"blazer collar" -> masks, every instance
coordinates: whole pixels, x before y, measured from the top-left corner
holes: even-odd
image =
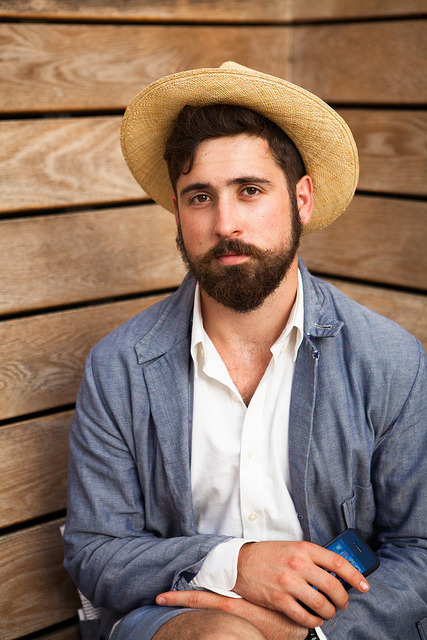
[[[179,288],[166,300],[164,310],[151,329],[136,343],[135,348],[137,356],[138,364],[144,364],[153,361],[168,352],[183,341],[188,339],[191,334],[191,324],[195,286],[195,281],[192,276],[187,274]]]
[[[299,266],[302,277],[304,290],[304,330],[307,338],[312,338],[335,337],[344,325],[344,322],[337,318],[336,312],[331,298],[327,297],[323,282],[321,286],[318,280],[310,274],[300,257],[299,260]]]

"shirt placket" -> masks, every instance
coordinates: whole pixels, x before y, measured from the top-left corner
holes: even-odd
[[[244,538],[264,539],[266,532],[266,523],[263,496],[265,496],[263,461],[263,433],[264,429],[263,410],[266,386],[264,382],[261,382],[248,407],[243,425],[242,434],[240,465],[240,496],[243,533]]]

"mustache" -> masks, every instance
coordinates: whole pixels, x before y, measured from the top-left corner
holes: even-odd
[[[232,253],[238,255],[248,255],[260,259],[264,257],[268,251],[263,250],[256,246],[234,239],[222,239],[213,248],[209,250],[205,256],[208,260],[210,259],[217,258],[226,253]]]

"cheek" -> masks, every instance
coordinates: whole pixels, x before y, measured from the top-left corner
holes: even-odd
[[[277,207],[276,211],[270,209],[266,214],[259,217],[256,231],[259,233],[260,237],[263,237],[271,241],[276,241],[285,237],[289,234],[291,226],[290,220],[286,216],[284,212],[278,207]]]
[[[190,224],[187,220],[181,220],[181,228],[185,246],[189,253],[198,253],[204,248],[209,236],[208,230],[202,220],[194,221],[193,219]]]

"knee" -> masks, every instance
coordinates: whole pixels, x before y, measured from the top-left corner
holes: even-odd
[[[229,613],[214,611],[200,610],[183,613],[170,620],[154,635],[153,640],[176,640],[176,638],[182,638],[182,640],[243,640],[265,640],[265,636],[255,627],[244,619]]]
[[[212,617],[210,628],[205,627],[199,640],[243,640],[265,640],[265,636],[255,627],[250,623],[242,618],[228,613],[217,612],[216,616]]]

